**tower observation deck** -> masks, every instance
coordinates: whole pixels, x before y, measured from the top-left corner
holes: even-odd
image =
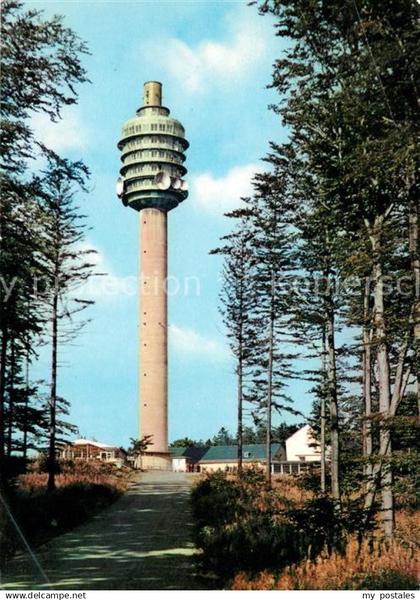
[[[187,172],[185,165],[185,152],[189,145],[185,137],[185,130],[179,121],[171,117],[169,109],[161,105],[161,84],[157,82],[147,82],[144,87],[144,105],[137,110],[136,116],[128,120],[123,126],[121,139],[118,144],[123,164],[120,171],[120,183],[123,190],[121,196],[123,204],[138,210],[151,207],[161,208],[168,211],[175,207],[188,196],[187,185],[182,178]]]
[[[151,81],[144,84],[144,104],[137,111],[136,116],[130,119],[123,125],[122,134],[118,147],[121,152],[122,165],[117,183],[117,194],[125,205],[139,211],[140,229],[140,273],[139,278],[140,294],[139,317],[139,386],[140,438],[151,436],[151,443],[142,459],[142,467],[148,469],[170,469],[168,446],[168,401],[167,380],[168,362],[167,339],[167,213],[188,197],[188,187],[184,177],[187,172],[185,165],[185,152],[189,145],[183,127],[180,122],[170,116],[169,109],[161,105],[162,87],[159,82]]]

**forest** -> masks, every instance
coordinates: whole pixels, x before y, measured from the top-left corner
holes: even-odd
[[[81,248],[87,226],[77,202],[76,193],[86,189],[90,171],[82,161],[73,162],[57,154],[35,137],[31,124],[31,115],[44,112],[54,123],[60,119],[62,108],[77,102],[77,85],[89,81],[80,60],[89,50],[73,31],[65,27],[60,16],[46,21],[39,10],[26,10],[20,2],[8,1],[2,5],[2,38],[1,111],[2,119],[1,158],[1,209],[0,216],[1,244],[0,267],[1,271],[0,432],[0,461],[3,473],[13,473],[23,466],[31,450],[42,449],[48,457],[49,489],[55,489],[56,449],[65,434],[75,434],[78,428],[66,421],[70,402],[57,394],[58,360],[59,347],[72,341],[86,321],[78,315],[92,302],[79,296],[78,286],[89,278],[93,270],[91,251]],[[36,382],[30,375],[30,369],[42,349],[49,352],[49,370]]]
[[[252,196],[243,198],[243,206],[227,214],[232,228],[212,253],[224,256],[221,310],[235,360],[237,381],[238,479],[215,475],[198,485],[193,494],[197,544],[203,551],[201,567],[235,589],[405,589],[416,585],[412,558],[416,541],[407,531],[419,527],[416,494],[418,458],[420,298],[418,142],[419,6],[409,0],[380,3],[369,0],[328,3],[310,0],[268,0],[251,3],[263,18],[273,18],[276,33],[286,47],[274,65],[270,87],[278,93],[278,101],[271,106],[289,132],[286,143],[271,140],[264,173],[255,174]],[[274,416],[288,413],[298,417],[302,408],[288,394],[288,384],[295,380],[309,382],[315,399],[310,421],[322,453],[319,472],[303,478],[292,491],[287,482],[272,480],[270,454]],[[250,414],[265,425],[267,447],[266,480],[242,467],[243,435]]]
[[[299,415],[300,407],[293,404],[286,388],[291,379],[312,381],[315,399],[312,417],[323,451],[321,489],[326,490],[326,447],[329,451],[329,490],[339,508],[344,464],[357,458],[362,477],[366,509],[371,509],[379,499],[381,510],[381,525],[386,536],[392,536],[394,521],[394,471],[403,472],[416,462],[414,430],[419,409],[419,385],[418,381],[420,318],[419,208],[417,135],[418,131],[418,8],[412,2],[373,3],[324,3],[292,1],[258,3],[259,13],[274,16],[276,34],[289,43],[282,57],[275,62],[271,85],[279,94],[279,103],[271,107],[289,130],[287,143],[270,142],[266,172],[254,177],[254,195],[243,199],[243,207],[227,214],[233,229],[213,252],[224,256],[224,284],[221,296],[222,313],[237,366],[238,412],[238,442],[240,447],[244,407],[265,421],[269,450],[272,416],[276,412]]]

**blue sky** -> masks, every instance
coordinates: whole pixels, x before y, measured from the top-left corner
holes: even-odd
[[[235,430],[235,378],[218,306],[221,260],[208,254],[230,225],[222,213],[238,205],[240,196],[249,194],[252,174],[263,166],[260,160],[268,150],[268,140],[283,141],[286,135],[277,116],[266,108],[277,96],[265,87],[270,81],[273,60],[281,55],[280,41],[275,37],[271,18],[258,16],[255,8],[238,1],[81,1],[26,1],[26,6],[42,9],[47,15],[62,14],[66,24],[88,43],[91,54],[83,59],[92,83],[79,87],[79,105],[63,111],[63,120],[54,126],[43,116],[35,115],[32,126],[49,146],[72,159],[82,158],[92,171],[90,194],[80,196],[80,203],[92,229],[88,233],[87,245],[97,250],[98,269],[110,274],[101,280],[100,289],[88,289],[97,302],[88,312],[92,320],[72,346],[61,350],[59,393],[72,402],[71,420],[80,427],[80,434],[109,443],[126,445],[130,437],[137,437],[137,299],[135,281],[138,268],[138,213],[121,205],[114,193],[120,162],[116,145],[123,122],[134,115],[142,100],[143,82],[151,79],[163,82],[163,102],[184,125],[190,145],[187,161],[190,198],[169,214],[169,273],[180,282],[180,291],[171,295],[169,305],[170,346],[169,399],[170,440],[180,437],[206,438],[215,434],[222,425]],[[297,408],[307,413],[311,401],[302,383],[290,387]],[[43,353],[33,373],[36,377],[46,371],[47,355]],[[189,294],[183,288],[190,277]]]

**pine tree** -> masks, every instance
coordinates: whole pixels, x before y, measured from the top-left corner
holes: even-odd
[[[256,175],[254,182],[255,193],[248,201],[250,220],[250,229],[255,265],[255,288],[258,298],[255,313],[258,336],[258,356],[253,375],[253,401],[265,416],[266,432],[266,478],[271,483],[271,455],[273,410],[280,414],[284,411],[294,414],[298,414],[291,404],[291,399],[287,392],[287,382],[294,374],[292,363],[296,356],[290,346],[295,342],[290,327],[290,312],[289,289],[294,267],[293,248],[293,232],[290,227],[287,201],[288,197],[288,175],[286,170],[275,174],[265,173]]]
[[[256,289],[254,277],[254,259],[251,247],[251,238],[247,223],[249,216],[247,211],[237,211],[227,215],[240,221],[232,233],[220,239],[225,245],[212,251],[212,254],[220,254],[224,256],[223,272],[223,285],[221,295],[222,306],[221,311],[226,329],[230,347],[236,362],[235,371],[237,379],[237,429],[238,471],[242,472],[244,418],[244,403],[247,397],[247,388],[249,375],[255,360],[255,356],[257,349],[255,327],[255,308],[257,301]]]
[[[33,10],[26,11],[20,1],[6,0],[2,3],[1,108],[1,147],[0,253],[1,288],[0,321],[0,463],[4,457],[6,438],[6,424],[8,420],[7,436],[9,441],[10,424],[17,426],[21,419],[13,414],[18,407],[16,381],[22,381],[22,367],[36,357],[35,347],[44,324],[39,304],[33,297],[33,282],[40,274],[39,254],[42,241],[43,218],[40,203],[42,192],[41,177],[31,172],[31,160],[42,154],[61,165],[64,175],[69,179],[75,176],[80,183],[87,176],[87,168],[81,163],[72,164],[57,155],[34,136],[29,121],[35,112],[47,113],[53,122],[59,120],[62,106],[74,104],[77,99],[76,84],[88,81],[80,57],[88,52],[85,44],[69,29],[63,25],[61,17],[45,19],[41,11]],[[30,409],[30,398],[29,397],[22,418],[23,436],[27,435],[32,426],[30,422],[31,417],[35,418],[34,429],[39,425],[37,409]],[[7,420],[6,415],[7,403],[12,409]],[[26,385],[27,396],[33,387]]]
[[[332,3],[326,8],[322,2],[307,0],[286,0],[261,3],[261,11],[276,14],[278,34],[293,41],[284,58],[276,62],[273,83],[284,99],[278,110],[291,130],[292,141],[297,152],[307,157],[309,172],[321,179],[328,198],[328,206],[341,216],[346,230],[367,241],[372,255],[372,305],[371,330],[381,418],[379,425],[380,444],[375,469],[380,481],[382,501],[381,511],[384,533],[391,536],[393,528],[393,515],[390,420],[403,396],[412,368],[413,345],[418,319],[418,292],[413,294],[409,316],[402,314],[400,320],[405,334],[400,338],[392,338],[393,327],[389,317],[392,305],[388,306],[384,293],[387,234],[403,212],[407,215],[406,236],[410,239],[413,279],[418,279],[418,239],[416,220],[417,204],[411,200],[416,194],[417,186],[415,172],[416,157],[415,142],[418,113],[418,6],[414,1],[396,0],[386,6],[362,0]]]
[[[57,391],[57,385],[59,361],[58,357],[60,344],[65,344],[72,340],[87,322],[74,318],[94,301],[79,297],[81,284],[85,283],[92,274],[94,265],[89,256],[96,251],[89,249],[82,249],[81,244],[85,238],[86,227],[83,216],[75,203],[74,190],[64,175],[62,168],[52,162],[44,178],[44,201],[45,225],[42,257],[45,288],[43,299],[46,319],[50,326],[51,352],[51,363],[49,409],[48,489],[52,490],[55,486],[58,423],[57,417],[59,398]],[[61,399],[62,406],[65,401]]]

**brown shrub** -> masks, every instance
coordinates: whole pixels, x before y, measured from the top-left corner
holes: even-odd
[[[79,461],[74,463],[68,462],[64,462],[60,463],[60,473],[57,474],[55,479],[57,488],[81,483],[103,485],[107,485],[113,487],[119,492],[124,492],[127,488],[130,470],[122,469],[118,469],[112,465],[98,462],[87,462]],[[48,473],[33,471],[22,475],[18,479],[18,488],[27,492],[37,491],[47,486]]]
[[[288,502],[300,507],[306,502],[314,498],[314,494],[311,490],[305,489],[298,478],[290,475],[275,475],[272,482],[273,488],[277,494],[286,498]]]
[[[243,572],[236,576],[232,586],[234,590],[336,590],[345,589],[349,590],[368,589],[415,589],[419,571],[419,561],[414,548],[405,546],[395,541],[387,544],[365,540],[360,545],[353,536],[348,542],[344,554],[333,551],[330,555],[325,552],[313,560],[304,561],[295,566],[286,567],[279,575],[274,575],[266,571],[261,572],[256,578],[250,579]]]
[[[398,541],[405,545],[407,544],[420,547],[420,511],[406,511],[398,511],[396,514],[396,523],[395,536]]]

